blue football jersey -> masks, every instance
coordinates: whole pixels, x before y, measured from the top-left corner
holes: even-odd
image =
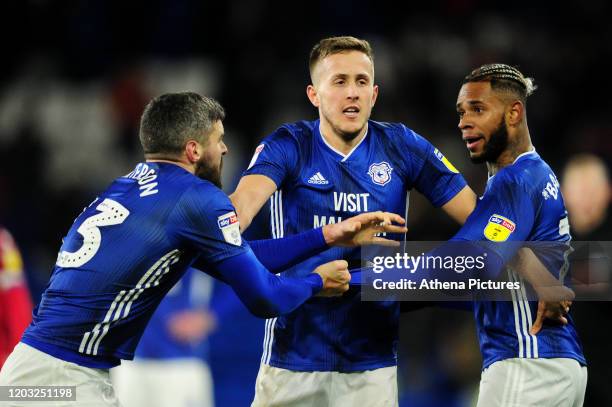
[[[407,192],[414,188],[425,195],[435,207],[444,205],[466,186],[464,179],[446,158],[426,140],[402,124],[369,121],[367,133],[363,140],[346,156],[333,149],[320,135],[318,120],[283,125],[258,146],[245,175],[256,174],[265,175],[275,182],[278,188],[271,198],[271,229],[273,237],[278,238],[339,221],[363,212],[382,210],[402,214],[406,214]],[[397,361],[396,349],[398,338],[399,302],[361,302],[359,290],[350,290],[339,298],[311,298],[292,313],[266,321],[262,363],[297,371],[336,371],[345,372],[360,371],[395,365]],[[350,261],[360,261],[360,249],[332,248],[286,271],[291,275],[304,275],[323,263],[342,258]],[[400,240],[403,236],[387,236]]]
[[[567,255],[571,249],[569,243],[571,239],[566,210],[557,179],[553,172],[536,152],[532,151],[519,156],[512,165],[505,167],[488,180],[485,192],[478,202],[476,208],[453,240],[492,241],[491,248],[496,251],[508,262],[520,246],[511,242],[559,242],[557,244],[541,245],[542,250],[534,243],[534,252],[549,270],[562,280],[567,270]],[[525,286],[521,284],[521,290],[512,290],[512,301],[475,301],[474,310],[484,369],[496,361],[512,358],[572,358],[582,364],[586,364],[581,345],[572,318],[568,317],[568,326],[545,324],[537,336],[529,333],[537,312],[537,301],[529,301]],[[516,282],[522,281],[520,275],[510,268],[507,272],[509,280]]]
[[[251,249],[240,237],[236,215],[228,197],[210,182],[202,180],[178,166],[170,163],[140,163],[131,173],[117,179],[77,217],[63,241],[51,279],[35,311],[33,321],[24,334],[22,341],[55,357],[89,367],[106,368],[118,365],[121,359],[132,359],[134,350],[151,315],[166,293],[174,286],[190,264],[196,259],[213,264]]]
[[[178,340],[172,333],[170,329],[171,319],[182,312],[193,311],[208,311],[214,283],[212,277],[191,267],[166,295],[153,314],[139,342],[134,354],[135,358],[152,359],[162,359],[195,358],[203,360],[208,360],[208,342],[207,338],[197,341],[186,341]]]

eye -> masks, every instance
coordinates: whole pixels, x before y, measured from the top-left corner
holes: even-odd
[[[458,111],[457,113],[460,119],[463,118],[463,117],[465,113],[464,111]]]
[[[358,81],[359,85],[364,86],[366,86],[368,83],[369,82],[365,79],[361,79]]]
[[[334,84],[337,85],[342,85],[346,82],[342,79],[338,79],[334,81]]]

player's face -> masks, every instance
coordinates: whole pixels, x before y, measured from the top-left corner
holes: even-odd
[[[207,139],[202,145],[203,146],[201,157],[196,163],[195,174],[200,178],[208,180],[220,188],[222,187],[221,178],[222,163],[223,157],[227,152],[228,150],[223,140],[224,128],[221,121],[218,121],[213,124],[212,130]]]
[[[319,110],[322,126],[326,127],[345,140],[349,141],[358,136],[364,128],[374,106],[378,92],[378,87],[373,84],[374,76],[373,65],[368,56],[361,52],[355,51],[350,51],[330,55],[320,60],[313,72],[313,85],[309,85],[308,94],[311,101]]]
[[[470,82],[463,85],[459,93],[456,106],[459,117],[459,122],[458,126],[462,133],[462,137],[468,149],[472,161],[476,163],[495,162],[502,152],[508,148],[508,130],[504,112],[505,104],[492,90],[489,82]]]

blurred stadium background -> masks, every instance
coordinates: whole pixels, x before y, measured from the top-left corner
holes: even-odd
[[[571,7],[522,1],[500,4],[474,0],[445,0],[422,5],[362,0],[283,2],[278,0],[211,2],[190,0],[110,1],[69,1],[29,0],[3,6],[2,59],[0,66],[0,223],[10,230],[23,251],[30,289],[36,304],[47,281],[62,237],[75,217],[113,178],[126,173],[142,158],[137,136],[139,116],[145,103],[153,96],[170,91],[192,90],[217,98],[227,110],[226,135],[230,152],[225,161],[224,190],[231,192],[259,140],[283,122],[317,117],[304,95],[308,81],[307,56],[313,44],[325,36],[346,34],[366,38],[374,46],[376,62],[376,82],[382,87],[372,118],[383,121],[401,121],[430,140],[464,173],[471,186],[480,194],[486,178],[485,167],[470,165],[456,125],[455,101],[462,77],[481,63],[503,62],[518,66],[526,75],[535,77],[539,89],[529,101],[528,116],[534,146],[560,176],[566,160],[578,152],[593,152],[612,165],[612,86],[612,31],[610,7],[605,0],[574,3]],[[481,365],[471,314],[429,308],[402,317],[400,356],[401,406],[469,406],[476,395]],[[223,319],[209,343],[217,406],[248,406],[252,396],[263,336],[263,324],[239,305]],[[586,406],[612,405],[606,373],[612,373],[612,356],[601,336],[610,318],[609,304],[574,304],[579,331],[585,340],[585,352],[592,365]],[[413,193],[409,221],[409,239],[440,240],[450,237],[456,226]],[[246,236],[266,237],[266,210]],[[224,289],[215,301],[236,301]],[[612,241],[612,231],[608,227],[598,238]]]

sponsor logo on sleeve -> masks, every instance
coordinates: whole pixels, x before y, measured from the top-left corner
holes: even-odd
[[[218,226],[222,232],[224,237],[224,240],[229,243],[238,246],[240,246],[242,242],[240,232],[239,222],[236,213],[233,211],[218,217]]]
[[[447,169],[454,173],[459,173],[459,172],[449,160],[436,148],[434,151],[434,153],[439,160],[444,164]]]
[[[484,230],[484,234],[487,239],[496,242],[501,242],[506,241],[509,237],[514,231],[516,227],[514,222],[507,218],[497,214],[493,214],[490,218]]]
[[[265,144],[260,144],[255,150],[255,152],[251,160],[247,169],[247,170],[251,168],[256,162],[260,154],[264,148],[265,146]]]

